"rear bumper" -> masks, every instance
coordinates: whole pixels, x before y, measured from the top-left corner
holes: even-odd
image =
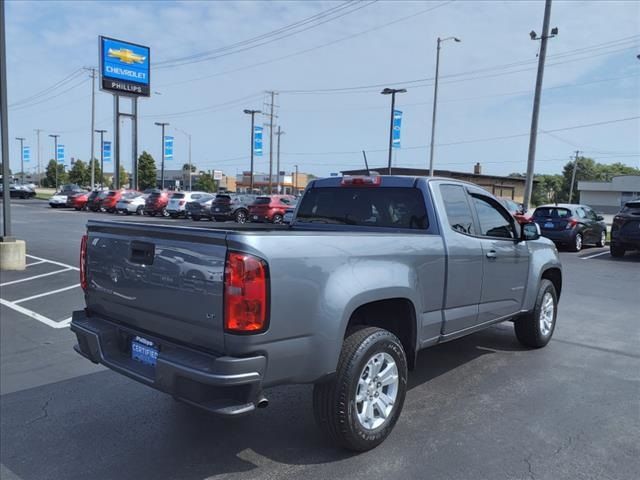
[[[558,231],[548,230],[541,230],[542,236],[543,236],[551,240],[556,243],[561,243],[565,244],[568,243],[572,243],[575,241],[576,231],[572,229],[570,230],[562,230]]]
[[[217,414],[226,415],[238,415],[254,410],[261,392],[261,386],[266,368],[266,356],[237,357],[217,356],[188,348],[143,332],[137,331],[94,315],[89,316],[84,310],[73,312],[71,331],[75,333],[78,343],[74,348],[78,353],[95,363],[100,363],[115,371],[156,389],[167,393],[185,402]],[[136,335],[142,336],[158,345],[159,351],[155,368],[132,360],[130,350],[131,338]]]

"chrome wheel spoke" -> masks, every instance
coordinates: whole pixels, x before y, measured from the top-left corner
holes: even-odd
[[[362,427],[366,429],[375,429],[384,424],[393,410],[398,392],[399,384],[398,368],[392,356],[387,353],[377,353],[370,358],[363,368],[356,387],[355,398],[357,417]]]
[[[387,386],[396,383],[398,379],[397,369],[394,363],[393,365],[388,364],[386,368],[381,372],[380,372],[378,376],[381,386]]]

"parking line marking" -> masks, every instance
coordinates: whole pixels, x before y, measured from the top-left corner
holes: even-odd
[[[64,328],[68,327],[71,320],[70,318],[64,320],[60,322],[57,322],[48,318],[33,311],[25,308],[12,302],[0,298],[0,304],[12,309],[20,313],[36,320],[52,328],[57,329]]]
[[[46,261],[44,260],[40,260],[35,262],[27,264],[26,263],[26,267],[28,267],[44,263],[46,263]]]
[[[24,282],[52,275],[65,272],[67,271],[71,271],[73,269],[68,268],[64,268],[59,270],[29,277],[22,279],[7,282],[1,283],[0,282],[0,287],[6,286],[10,285]]]
[[[603,255],[611,253],[607,250],[607,251],[602,252],[588,256],[584,257],[582,257],[580,258],[584,260],[594,258]]]
[[[28,254],[26,254],[26,256],[35,260],[42,260],[49,263],[60,266],[79,271],[79,268],[74,266],[51,260],[43,258]]]
[[[13,301],[13,303],[17,304],[29,301],[35,299],[54,294],[69,290],[76,288],[80,286],[80,284],[73,285],[39,294]]]

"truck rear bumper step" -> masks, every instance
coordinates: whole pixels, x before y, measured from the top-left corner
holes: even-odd
[[[140,332],[98,316],[88,314],[83,310],[73,312],[71,329],[76,335],[78,343],[74,348],[78,353],[95,363],[102,364],[115,371],[171,395],[175,398],[214,413],[224,415],[236,415],[253,411],[262,398],[261,385],[266,368],[266,356],[240,357],[217,356],[191,349],[144,332]],[[146,365],[132,359],[130,350],[131,338],[141,336],[153,342],[159,350],[155,366]]]

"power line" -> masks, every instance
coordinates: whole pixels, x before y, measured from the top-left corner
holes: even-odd
[[[9,107],[16,107],[25,103],[28,103],[39,98],[44,95],[58,88],[66,83],[82,74],[83,71],[82,68],[78,68],[66,77],[38,92],[28,97],[23,98],[9,105]]]
[[[59,92],[55,95],[41,99],[37,101],[30,103],[26,104],[22,104],[13,108],[15,111],[29,108],[49,101],[62,95],[88,82],[91,79],[85,78],[79,82],[73,85],[66,89]]]
[[[255,93],[250,95],[232,100],[223,103],[211,105],[195,109],[181,111],[169,113],[149,114],[142,115],[139,117],[148,118],[163,117],[161,118],[178,117],[201,114],[204,113],[212,113],[223,107],[229,107],[233,105],[262,97],[262,93]]]

